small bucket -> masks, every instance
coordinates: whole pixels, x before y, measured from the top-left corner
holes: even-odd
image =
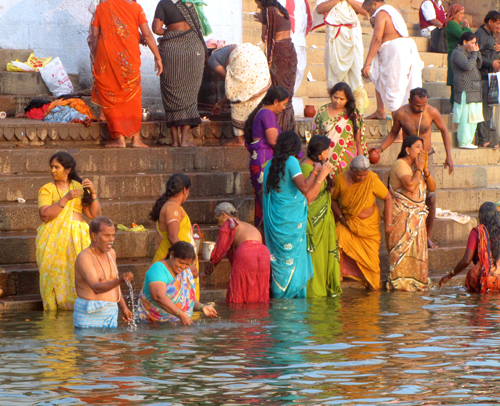
[[[192,229],[192,233],[195,244],[195,251],[197,255],[198,255],[200,251],[201,239],[201,232],[200,228],[198,224],[193,224]],[[195,227],[199,228],[198,229],[198,234],[195,234]]]
[[[203,241],[202,246],[202,253],[201,255],[203,260],[210,260],[211,254],[214,248],[215,244],[215,242],[207,241]]]

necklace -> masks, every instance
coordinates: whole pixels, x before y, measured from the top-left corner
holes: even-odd
[[[92,248],[92,252],[93,254],[96,258],[102,270],[104,277],[105,281],[108,281],[108,279],[105,273],[105,271],[102,265],[102,264],[99,259],[95,253],[95,248]],[[111,265],[110,260],[108,255],[108,264],[111,272]]]

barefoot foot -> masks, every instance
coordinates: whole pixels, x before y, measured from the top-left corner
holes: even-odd
[[[125,148],[126,146],[125,138],[122,136],[121,135],[118,139],[107,142],[105,145],[106,148]]]
[[[192,143],[186,140],[186,141],[183,140],[180,146],[183,147],[195,147],[195,144]]]
[[[106,121],[106,118],[102,110],[102,108],[99,113],[99,121]]]
[[[427,244],[428,242],[428,248],[430,249],[434,249],[438,248],[438,245],[434,244],[428,237]]]
[[[387,117],[384,111],[376,111],[370,115],[365,117],[365,120],[370,119],[379,120],[383,120],[387,119]]]
[[[134,148],[148,148],[149,146],[143,143],[143,142],[139,140],[140,141],[133,141],[132,146]]]

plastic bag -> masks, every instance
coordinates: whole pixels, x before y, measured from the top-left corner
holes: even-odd
[[[45,67],[52,59],[52,57],[44,58],[39,58],[34,56],[32,52],[27,61],[24,63],[17,60],[7,63],[7,71],[14,72],[31,72],[35,71],[38,72],[40,68]]]
[[[40,68],[44,67],[51,62],[52,58],[53,57],[43,58],[35,57],[33,52],[31,54],[26,63],[29,66],[38,72]]]
[[[499,80],[500,79],[498,73],[489,73],[488,76],[488,80],[489,84],[488,89],[488,105],[499,105],[500,103]]]
[[[64,95],[72,94],[74,90],[73,86],[69,77],[61,62],[59,57],[57,57],[44,67],[39,69],[41,75],[43,80],[53,95],[57,97]]]
[[[7,64],[6,70],[10,72],[32,72],[35,70],[28,65],[17,60],[16,61],[12,61],[8,63]]]

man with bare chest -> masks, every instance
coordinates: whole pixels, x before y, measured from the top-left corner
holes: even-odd
[[[89,230],[92,244],[78,255],[75,264],[75,286],[78,298],[76,299],[74,311],[74,326],[78,328],[109,327],[117,327],[118,309],[122,311],[124,321],[131,321],[132,315],[126,304],[121,292],[120,284],[132,280],[133,274],[129,271],[119,276],[116,264],[116,254],[112,247],[115,235],[115,230],[113,222],[107,218],[102,216],[96,218],[91,222]]]
[[[408,104],[404,105],[395,112],[393,116],[393,125],[391,130],[378,149],[380,153],[387,149],[396,139],[402,128],[403,132],[403,138],[413,135],[421,137],[424,142],[424,149],[428,154],[428,168],[434,176],[434,163],[433,158],[434,150],[431,143],[432,128],[433,124],[438,128],[441,134],[446,152],[446,159],[443,167],[449,167],[449,174],[453,173],[453,163],[451,153],[450,138],[448,130],[438,110],[427,104],[428,98],[428,94],[426,90],[422,88],[417,88],[411,90]],[[437,247],[430,239],[436,208],[436,193],[428,193],[426,204],[429,210],[429,214],[427,218],[427,224],[428,244],[429,248],[435,248]]]

